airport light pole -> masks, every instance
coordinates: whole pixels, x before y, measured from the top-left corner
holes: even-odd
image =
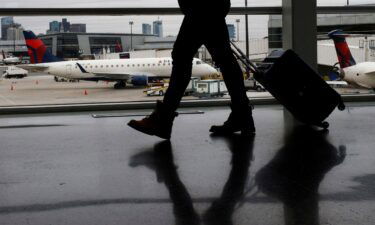
[[[15,24],[11,24],[13,25],[11,26],[13,30],[13,55],[15,55],[16,49],[16,28]]]
[[[236,19],[237,27],[237,42],[239,42],[239,27],[240,19]]]
[[[132,27],[134,23],[135,22],[131,21],[129,23],[131,30],[131,38],[130,36],[131,40],[130,47],[131,52],[133,49],[133,45],[132,47],[133,43],[132,44],[133,40]]]
[[[249,37],[248,22],[248,14],[245,14],[245,26],[246,30],[245,28],[246,32],[246,57],[249,58]],[[245,0],[245,7],[249,6],[248,5],[248,0]]]
[[[245,28],[246,36],[245,34],[246,50],[246,56],[249,60],[249,38],[248,21],[248,14],[245,14]],[[246,77],[250,78],[250,72],[248,68],[246,68]],[[248,0],[245,0],[245,6],[247,9],[248,4]]]

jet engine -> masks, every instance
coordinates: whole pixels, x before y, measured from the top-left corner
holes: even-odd
[[[140,75],[138,76],[133,76],[130,82],[132,85],[137,86],[147,86],[148,84],[148,77],[145,75]]]

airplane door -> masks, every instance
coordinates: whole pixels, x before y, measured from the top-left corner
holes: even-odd
[[[72,71],[72,65],[66,65],[66,75],[71,75]]]

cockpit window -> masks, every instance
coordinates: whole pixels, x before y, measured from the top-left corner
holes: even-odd
[[[203,63],[200,61],[196,61],[196,65],[199,65]]]

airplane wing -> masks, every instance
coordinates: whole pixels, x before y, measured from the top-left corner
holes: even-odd
[[[15,66],[29,71],[43,71],[50,67],[46,65],[30,64],[20,64],[22,65],[17,65]]]
[[[90,74],[92,74],[95,76],[106,78],[114,80],[128,80],[132,78],[132,77],[139,76],[156,77],[154,74],[148,73],[144,72],[146,73],[139,72],[135,73],[116,73],[98,72],[94,72]]]
[[[375,71],[370,71],[372,72],[366,72],[365,75],[374,76],[375,76]]]
[[[348,83],[345,81],[326,81],[327,84],[332,85],[337,85],[348,86]]]

